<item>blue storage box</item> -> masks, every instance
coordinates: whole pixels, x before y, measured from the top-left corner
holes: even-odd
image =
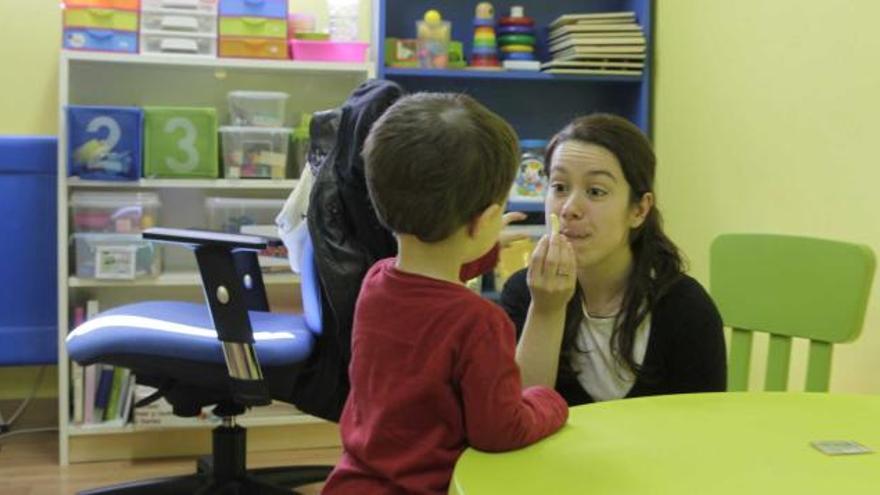
[[[143,112],[140,108],[124,107],[73,106],[67,106],[68,146],[68,174],[85,179],[102,180],[136,180],[141,177],[142,164]]]
[[[53,137],[0,136],[0,232],[5,240],[0,245],[0,295],[0,365],[53,364],[57,362],[57,221],[57,139]]]
[[[81,28],[64,28],[63,43],[64,48],[76,50],[101,51],[132,53],[138,53],[138,39],[137,32]]]
[[[220,0],[219,11],[220,16],[229,17],[254,17],[287,18],[287,0]]]

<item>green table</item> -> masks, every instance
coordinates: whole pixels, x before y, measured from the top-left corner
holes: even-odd
[[[501,454],[490,454],[468,449],[457,463],[450,488],[451,495],[538,494],[616,494],[736,494],[880,494],[880,396],[795,393],[712,393],[627,399],[571,408],[568,424],[551,437],[525,449]],[[830,456],[817,451],[809,442],[825,440],[852,440],[871,448],[876,453]]]

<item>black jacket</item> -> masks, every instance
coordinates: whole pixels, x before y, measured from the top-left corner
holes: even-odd
[[[365,180],[363,160],[360,156],[364,142],[372,125],[404,92],[394,81],[370,80],[357,87],[339,110],[335,143],[323,161],[319,163],[310,195],[307,217],[309,231],[315,250],[315,258],[322,291],[322,333],[310,358],[295,380],[293,403],[306,413],[338,422],[349,388],[347,371],[351,353],[351,332],[354,308],[362,280],[368,268],[378,260],[396,255],[397,245],[392,233],[381,225],[370,201]],[[326,136],[312,136],[313,142],[327,142]]]
[[[726,355],[722,320],[711,298],[696,280],[685,275],[673,284],[651,309],[651,327],[641,372],[626,397],[684,393],[725,391],[726,387]],[[522,332],[531,300],[525,269],[510,276],[504,287],[500,303],[515,324],[518,339]],[[594,402],[592,398],[581,385],[574,374],[565,373],[560,369],[555,388],[571,406]],[[575,314],[582,311],[582,303],[573,296],[566,310],[566,325],[573,323]]]

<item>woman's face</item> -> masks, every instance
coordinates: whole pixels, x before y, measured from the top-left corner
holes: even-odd
[[[558,145],[552,157],[549,178],[549,189],[545,205],[545,212],[548,218],[551,213],[557,214],[560,220],[560,231],[571,243],[575,252],[578,268],[595,267],[605,262],[630,256],[629,231],[641,224],[647,211],[631,201],[631,190],[616,156],[604,147],[570,139]]]

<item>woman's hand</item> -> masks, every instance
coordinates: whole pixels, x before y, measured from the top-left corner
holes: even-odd
[[[545,313],[550,312],[563,311],[574,292],[577,277],[575,271],[576,266],[574,250],[568,240],[561,235],[555,232],[549,236],[545,234],[538,243],[529,261],[527,276],[527,283],[531,293],[533,310]]]
[[[508,246],[512,243],[519,240],[527,239],[528,235],[525,233],[516,233],[504,232],[504,229],[511,223],[525,220],[528,216],[524,213],[520,212],[507,212],[502,217],[502,231],[499,237],[499,242],[502,248]]]

